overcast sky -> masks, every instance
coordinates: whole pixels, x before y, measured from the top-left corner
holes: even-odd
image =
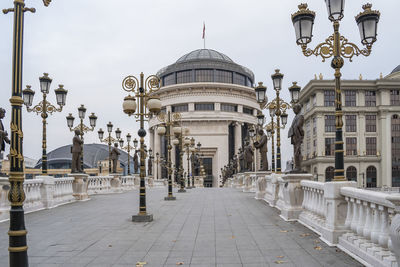
[[[214,49],[227,55],[237,63],[249,68],[255,73],[256,81],[263,81],[267,86],[269,99],[273,97],[270,75],[279,67],[284,75],[283,98],[289,101],[290,97],[287,88],[296,80],[302,87],[317,74],[322,73],[326,79],[333,79],[333,71],[329,64],[313,56],[305,58],[296,44],[290,15],[296,11],[299,1],[291,0],[268,1],[264,0],[148,0],[144,1],[132,0],[53,0],[48,8],[43,7],[41,0],[26,0],[26,7],[36,7],[37,13],[25,13],[23,88],[29,83],[36,92],[34,104],[41,100],[38,78],[47,71],[53,80],[49,101],[55,103],[54,90],[62,83],[68,91],[67,104],[62,112],[50,116],[48,120],[48,151],[71,142],[73,135],[67,128],[65,118],[70,111],[77,118],[77,108],[83,103],[87,108],[87,115],[94,111],[98,117],[98,127],[95,132],[86,135],[85,143],[98,142],[97,130],[100,126],[104,130],[108,121],[121,129],[124,137],[128,131],[137,137],[137,122],[122,112],[122,103],[125,93],[121,88],[122,79],[128,74],[137,75],[142,71],[146,75],[155,74],[160,68],[173,63],[181,56],[193,50],[203,48],[202,32],[204,20],[206,25],[206,48]],[[400,63],[398,44],[399,38],[398,15],[400,0],[372,0],[373,8],[381,11],[381,18],[378,28],[378,40],[373,47],[372,56],[355,58],[351,64],[346,59],[343,71],[343,79],[358,79],[360,73],[367,79],[377,79],[381,71],[385,76]],[[3,124],[8,127],[10,120],[11,70],[12,36],[12,13],[0,16],[0,47],[0,106],[8,110]],[[34,114],[23,112],[24,155],[38,159],[41,155],[41,117]],[[324,0],[308,0],[309,8],[317,12],[312,48],[332,34],[332,27],[327,14]],[[341,33],[361,47],[360,38],[354,16],[360,12],[365,1],[353,0],[346,2],[345,16],[342,22]],[[282,143],[283,163],[291,157],[291,147],[285,130]],[[12,7],[13,1],[2,0],[0,9]]]

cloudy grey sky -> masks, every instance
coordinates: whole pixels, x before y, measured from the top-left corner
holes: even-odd
[[[48,151],[71,142],[72,134],[67,129],[65,117],[71,111],[76,118],[78,105],[85,104],[88,113],[95,112],[98,117],[98,126],[104,129],[110,120],[125,133],[130,132],[137,138],[137,123],[122,112],[122,100],[126,94],[121,88],[122,79],[129,74],[137,75],[143,71],[146,75],[154,74],[161,68],[174,62],[184,54],[203,47],[202,32],[204,20],[206,24],[206,47],[225,53],[236,62],[249,68],[255,73],[256,81],[263,81],[268,87],[268,98],[273,97],[270,75],[279,67],[284,75],[284,88],[290,87],[292,81],[298,81],[302,87],[319,72],[326,78],[333,78],[333,71],[328,63],[322,63],[320,59],[313,57],[307,58],[302,55],[300,48],[296,46],[290,15],[295,12],[300,1],[292,0],[269,1],[263,0],[148,0],[144,1],[132,0],[67,0],[53,0],[48,8],[43,7],[41,0],[26,0],[26,6],[38,9],[35,14],[25,13],[24,69],[23,80],[24,88],[28,83],[37,92],[34,103],[41,100],[38,77],[47,71],[53,79],[52,90],[62,83],[68,91],[67,104],[62,113],[48,117]],[[372,56],[355,58],[353,64],[346,61],[343,71],[343,79],[358,79],[360,72],[365,79],[377,79],[381,71],[385,76],[400,63],[398,45],[399,39],[398,16],[400,0],[368,0],[373,3],[373,8],[381,10],[381,20],[378,27],[378,40],[374,46]],[[0,106],[7,110],[5,125],[9,125],[10,119],[11,69],[12,35],[12,14],[0,15],[0,32],[2,38],[0,44]],[[24,155],[38,159],[41,155],[41,118],[25,111],[23,116],[24,144]],[[324,0],[308,0],[309,7],[317,13],[314,29],[313,47],[332,33],[332,27],[328,19]],[[365,0],[346,1],[345,17],[342,22],[341,33],[360,46],[360,39],[354,16],[358,14]],[[283,139],[283,160],[289,159],[290,141]],[[98,142],[97,131],[86,135],[86,143]],[[2,0],[0,9],[11,7],[14,1]],[[283,98],[290,100],[289,94],[285,88]],[[55,102],[53,90],[48,100]],[[287,136],[286,130],[282,135]]]

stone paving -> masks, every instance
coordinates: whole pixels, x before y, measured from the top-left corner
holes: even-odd
[[[279,212],[262,201],[254,200],[254,193],[242,193],[236,189],[218,188],[190,189],[187,193],[175,193],[177,200],[168,202],[163,200],[166,189],[149,189],[147,202],[149,211],[154,214],[154,221],[150,223],[134,223],[130,221],[131,216],[137,213],[138,205],[138,190],[119,194],[92,196],[90,201],[73,203],[52,209],[26,214],[30,266],[91,266],[95,267],[110,266],[136,266],[137,262],[147,262],[142,267],[157,266],[192,266],[196,267],[225,266],[307,266],[363,266],[336,247],[329,247],[319,239],[317,235],[300,224],[285,222],[279,217]],[[0,226],[0,266],[8,266],[8,222],[2,222]]]

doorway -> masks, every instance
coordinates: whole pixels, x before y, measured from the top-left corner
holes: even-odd
[[[204,187],[212,187],[213,185],[212,165],[212,158],[203,158],[203,164],[205,171]]]

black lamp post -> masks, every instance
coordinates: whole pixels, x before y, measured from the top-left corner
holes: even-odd
[[[380,16],[380,11],[371,10],[372,4],[366,4],[361,7],[365,10],[355,17],[360,33],[361,39],[361,43],[367,47],[361,49],[340,34],[339,30],[340,22],[344,15],[344,0],[325,0],[328,12],[328,18],[333,24],[334,33],[325,40],[325,42],[318,44],[315,49],[306,48],[312,39],[312,33],[315,16],[315,12],[309,10],[307,4],[301,4],[298,6],[299,10],[291,16],[295,31],[296,39],[296,43],[301,46],[302,52],[307,57],[312,55],[321,56],[323,62],[327,59],[332,57],[331,65],[335,72],[335,114],[336,120],[335,157],[335,164],[334,181],[345,181],[344,164],[344,156],[343,135],[342,131],[343,123],[343,116],[341,94],[341,69],[344,64],[344,58],[348,58],[351,63],[353,56],[357,56],[361,55],[368,56],[371,54],[372,45],[376,41],[377,31],[377,26]]]

